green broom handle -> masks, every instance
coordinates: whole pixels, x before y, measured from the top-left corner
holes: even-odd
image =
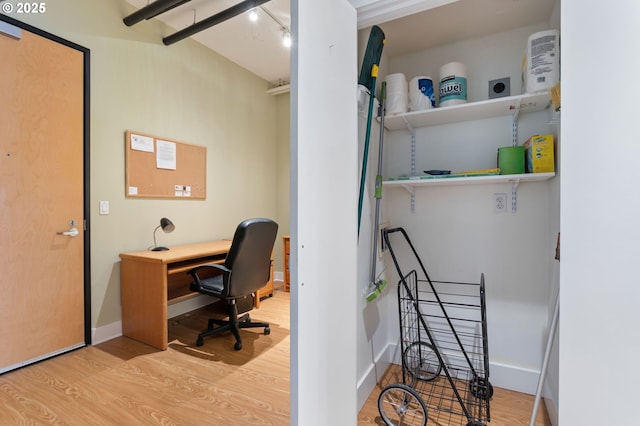
[[[358,235],[359,237],[361,220],[363,199],[364,195],[364,187],[366,175],[368,154],[370,138],[370,132],[372,121],[375,92],[376,80],[378,73],[378,66],[373,63],[371,73],[372,79],[369,97],[369,103],[365,139],[363,157],[363,164],[361,172],[358,213]]]

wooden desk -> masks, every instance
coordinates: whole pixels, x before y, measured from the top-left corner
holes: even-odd
[[[140,341],[165,351],[168,344],[168,328],[167,305],[198,295],[188,289],[192,278],[186,272],[196,266],[211,263],[223,263],[231,245],[231,240],[216,241],[170,247],[169,251],[142,251],[120,254],[121,262],[121,294],[123,335]]]

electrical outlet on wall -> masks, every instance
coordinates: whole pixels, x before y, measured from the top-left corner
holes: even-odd
[[[493,196],[493,206],[494,212],[500,213],[502,212],[506,212],[507,208],[507,194],[503,193],[494,193]]]

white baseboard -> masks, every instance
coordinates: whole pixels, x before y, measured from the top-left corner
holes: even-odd
[[[539,371],[537,370],[510,365],[490,362],[490,381],[493,386],[529,394],[534,395],[536,391],[539,375]]]
[[[95,328],[92,328],[92,345],[94,345],[122,336],[122,321],[119,321]]]
[[[357,384],[357,395],[358,411],[360,411],[363,406],[367,401],[371,393],[374,389],[379,379],[387,369],[390,364],[393,357],[391,350],[395,348],[395,345],[387,345],[387,347],[383,350],[369,367]]]

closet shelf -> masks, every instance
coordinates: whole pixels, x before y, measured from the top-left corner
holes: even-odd
[[[505,175],[474,176],[445,178],[424,176],[405,178],[399,178],[392,180],[383,181],[383,186],[390,187],[402,187],[410,191],[412,187],[425,186],[444,186],[461,185],[478,184],[501,183],[507,183],[518,184],[521,182],[527,182],[542,181],[550,179],[554,177],[556,173],[532,173]]]
[[[550,97],[548,92],[518,95],[475,102],[406,113],[402,114],[385,116],[385,128],[389,130],[413,129],[420,127],[439,125],[511,115],[523,113],[542,111],[550,105]]]

